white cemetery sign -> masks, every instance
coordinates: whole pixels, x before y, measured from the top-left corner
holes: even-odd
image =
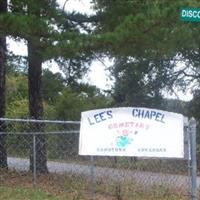
[[[83,112],[82,111],[79,144],[79,154],[82,155],[114,156],[128,156],[149,157],[184,158],[184,140],[183,121],[184,117],[180,114],[153,109],[136,107],[123,107],[121,108],[110,108],[94,110]]]

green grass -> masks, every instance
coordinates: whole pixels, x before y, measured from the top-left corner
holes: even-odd
[[[0,171],[0,200],[92,200],[91,190],[91,186],[90,181],[82,176],[77,176],[68,174],[66,175],[51,174],[45,175],[41,175],[37,177],[37,183],[36,187],[33,187],[32,179],[32,175],[29,173],[18,173],[14,171]],[[96,192],[94,200],[134,200],[132,199],[141,200],[187,200],[186,191],[177,190],[173,191],[166,187],[157,185],[150,187],[146,188],[140,185],[136,185],[134,181],[121,183],[110,181],[104,177],[104,178],[96,180],[95,188],[94,188]]]
[[[75,197],[75,198],[70,195],[70,193],[68,197],[66,194],[64,195],[55,196],[40,189],[27,188],[19,187],[15,188],[3,186],[4,187],[0,187],[0,200],[67,200],[71,199],[76,200],[88,200],[89,198],[78,197],[80,198]],[[156,192],[148,193],[150,194],[137,190],[139,191],[128,191],[128,193],[124,192],[126,191],[120,191],[123,193],[119,194],[111,195],[107,193],[106,195],[96,195],[95,200],[126,200],[124,199],[131,200],[133,199],[142,200],[184,200],[188,199],[177,195],[169,194],[166,193],[165,189],[161,188],[159,188]]]
[[[33,189],[27,188],[27,189],[20,187],[14,188],[8,187],[2,186],[4,187],[0,187],[0,200],[58,200],[58,198],[51,196],[53,195],[46,192],[42,191],[39,189]]]
[[[176,190],[174,191],[164,186],[155,185],[150,187],[146,187],[139,185],[137,185],[132,182],[129,183],[125,182],[123,184],[115,183],[117,182],[110,184],[105,184],[106,180],[102,180],[101,182],[96,182],[98,183],[96,188],[98,193],[105,194],[114,197],[115,200],[134,200],[132,199],[141,200],[187,200],[188,196],[183,192],[185,191],[180,191]]]

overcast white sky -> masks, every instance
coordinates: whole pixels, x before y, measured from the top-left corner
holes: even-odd
[[[65,10],[70,11],[77,11],[83,13],[92,14],[94,13],[92,9],[91,10],[92,3],[91,5],[90,0],[57,0],[57,1],[60,6],[60,8],[64,9],[63,8],[64,6]]]

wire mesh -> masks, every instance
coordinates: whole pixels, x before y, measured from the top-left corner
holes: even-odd
[[[0,127],[0,136],[4,135],[4,140],[0,137],[0,154],[4,152],[2,149],[6,150],[6,157],[8,168],[1,168],[0,179],[0,186],[9,186],[16,185],[24,187],[34,185],[49,191],[49,193],[66,195],[67,199],[106,199],[129,200],[136,199],[140,200],[147,199],[185,200],[191,199],[190,189],[189,164],[188,159],[165,159],[125,157],[103,157],[99,156],[91,157],[78,155],[79,130],[80,122],[69,121],[29,120],[14,119],[16,120],[6,119],[0,119],[2,123],[3,128]],[[198,188],[200,181],[198,177]],[[5,156],[0,156],[2,160]],[[4,161],[0,160],[0,165]]]

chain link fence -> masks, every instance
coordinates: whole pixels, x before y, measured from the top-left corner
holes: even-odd
[[[165,200],[187,200],[192,199],[191,195],[190,180],[190,168],[189,153],[186,153],[185,159],[152,159],[128,157],[101,157],[79,156],[78,153],[79,128],[80,124],[78,121],[53,121],[43,120],[1,119],[0,136],[0,154],[6,154],[1,157],[0,164],[5,163],[3,159],[7,157],[8,170],[2,168],[0,172],[0,186],[13,185],[17,186],[29,187],[33,186],[45,189],[51,193],[67,197],[64,199],[105,199],[130,200],[134,199],[141,200],[147,199],[152,200],[160,199]],[[188,152],[188,136],[186,133],[185,138],[185,144],[186,152]],[[197,184],[199,188],[200,181],[198,177]]]

